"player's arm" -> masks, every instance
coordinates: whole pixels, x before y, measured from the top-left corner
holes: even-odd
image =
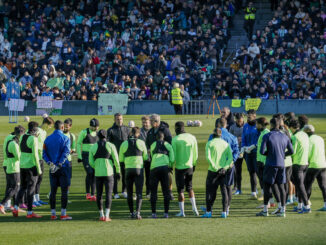
[[[148,160],[148,152],[145,142],[142,140],[137,140],[136,144],[137,144],[138,147],[142,152],[143,159],[144,161]]]
[[[233,162],[233,156],[231,146],[230,148],[229,144],[225,151],[226,159],[225,163],[225,167],[223,168],[228,169]]]
[[[21,154],[19,149],[19,145],[13,141],[9,144],[8,149],[14,156],[14,159],[17,161],[21,160],[20,159]]]
[[[48,165],[51,161],[47,153],[47,150],[46,141],[45,139],[43,146],[43,150],[42,157],[44,161],[45,161]]]
[[[128,141],[124,141],[121,145],[119,151],[119,162],[125,162],[125,157],[124,153],[125,153],[128,147]]]
[[[86,135],[86,131],[84,130],[82,130],[79,135],[78,137],[77,144],[77,153],[78,159],[82,159],[82,147],[83,141]]]
[[[173,166],[174,161],[175,163],[175,157],[173,149],[171,144],[170,144],[166,142],[165,141],[165,146],[169,152],[169,167],[172,168]]]
[[[77,152],[76,151],[76,137],[73,133],[72,135],[72,140],[71,149],[71,153]]]
[[[164,131],[164,140],[171,144],[172,140],[172,135],[169,129],[167,127]]]
[[[5,138],[3,145],[3,156],[4,162],[7,158],[6,149],[6,140]]]
[[[114,139],[113,140],[112,128],[109,128],[107,131],[107,141],[113,143]]]
[[[111,149],[108,149],[112,157],[113,161],[113,163],[116,169],[116,173],[120,173],[120,166],[118,153],[114,144],[108,143],[108,144],[110,148]]]
[[[298,143],[297,139],[295,135],[294,134],[291,138],[291,140],[293,148],[293,153],[294,155],[297,151]]]
[[[268,152],[267,145],[267,139],[268,141],[267,136],[268,135],[264,135],[262,141],[260,148],[260,154],[266,156],[267,156]]]
[[[194,140],[193,155],[193,166],[195,167],[197,165],[198,155],[198,144],[196,139],[194,136]]]
[[[60,164],[64,164],[65,163],[67,159],[70,154],[70,139],[68,137],[64,137],[63,140],[63,142],[61,154],[59,158],[59,162]]]
[[[210,167],[211,167],[216,171],[218,171],[218,169],[215,164],[211,157],[211,153],[209,141],[206,145],[205,150],[206,155],[206,159],[209,163]]]
[[[176,156],[176,147],[175,138],[172,139],[172,145],[171,143],[173,151],[174,152],[174,156]],[[173,163],[171,165],[172,169],[173,168],[176,161],[176,158]]]
[[[150,150],[151,160],[153,159],[153,154],[154,156],[153,151],[154,151],[156,146],[156,142],[152,143],[152,145],[150,146]]]
[[[32,158],[35,163],[37,170],[37,171],[40,176],[42,173],[42,172],[39,161],[38,143],[38,141],[37,137],[29,137],[32,138]]]
[[[92,168],[96,168],[95,167],[94,152],[96,152],[98,147],[98,144],[94,144],[90,149],[89,154],[89,163]]]
[[[285,152],[285,156],[291,156],[294,152],[292,144],[289,138],[287,138],[288,142],[287,140],[287,151]],[[309,151],[309,155],[311,152],[313,151]]]
[[[234,137],[233,136],[232,144],[232,148],[233,160],[234,162],[238,159],[240,154],[238,142],[236,138]]]

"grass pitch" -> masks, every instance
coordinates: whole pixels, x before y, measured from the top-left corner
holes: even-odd
[[[226,220],[218,218],[221,211],[221,196],[219,191],[214,206],[212,219],[201,219],[193,216],[189,199],[185,200],[186,218],[177,218],[173,216],[179,211],[177,200],[170,202],[170,219],[159,219],[153,220],[149,218],[151,214],[150,203],[147,199],[143,199],[142,213],[143,221],[130,220],[126,199],[113,200],[111,214],[112,222],[106,223],[97,221],[99,216],[96,203],[85,200],[85,175],[82,164],[78,164],[74,155],[72,186],[69,197],[73,204],[68,204],[68,214],[73,217],[73,221],[50,221],[50,206],[46,205],[35,209],[37,213],[44,216],[39,220],[27,220],[24,214],[14,219],[11,214],[0,215],[0,244],[8,245],[15,244],[148,244],[290,244],[325,244],[326,238],[325,230],[326,224],[326,213],[315,211],[323,205],[321,193],[315,182],[312,195],[312,214],[302,215],[291,212],[293,206],[287,206],[287,218],[265,217],[255,217],[255,213],[259,211],[256,207],[262,202],[249,200],[250,188],[249,179],[245,163],[243,163],[243,195],[233,197],[229,216]],[[205,181],[208,167],[204,150],[207,139],[215,124],[215,119],[206,119],[206,116],[162,116],[162,120],[169,123],[172,134],[174,135],[174,123],[178,120],[199,120],[203,121],[203,127],[199,128],[194,127],[186,128],[187,132],[194,134],[197,138],[199,146],[199,162],[194,175],[193,184],[198,207],[205,205]],[[72,132],[77,135],[80,131],[88,126],[91,116],[72,116],[73,122]],[[311,117],[311,122],[316,128],[318,134],[326,139],[326,117]],[[8,123],[8,117],[0,117],[0,145],[5,137],[13,129],[14,125]],[[41,190],[41,199],[45,200],[50,188],[47,166]],[[100,128],[108,129],[113,123],[113,116],[100,116]],[[0,199],[4,197],[5,184],[4,173],[0,170]],[[137,126],[141,125],[140,116],[125,116],[125,125],[130,120],[134,120]],[[162,195],[159,190],[158,215],[163,216],[163,208]],[[60,191],[57,200],[57,212],[60,212]],[[41,121],[41,117],[31,117],[31,120]],[[27,125],[20,116],[19,121],[23,126]],[[58,116],[53,118],[64,120],[66,116]],[[3,157],[1,151],[0,157],[1,163]],[[176,198],[176,189],[174,185],[174,194]],[[120,182],[119,191],[122,187]]]

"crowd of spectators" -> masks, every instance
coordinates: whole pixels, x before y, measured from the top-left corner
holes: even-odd
[[[285,0],[281,0],[274,14],[274,16],[263,30],[257,30],[252,37],[249,47],[242,47],[237,53],[230,67],[230,72],[218,72],[211,81],[211,89],[215,91],[220,99],[237,98],[259,97],[263,99],[303,99],[307,100],[314,99],[326,99],[326,8],[325,1],[321,0],[299,1]]]
[[[1,99],[6,100],[8,83],[19,83],[22,99],[35,100],[38,95],[52,96],[56,99],[73,100],[97,100],[99,93],[127,93],[130,100],[169,99],[169,92],[174,82],[179,82],[193,99],[202,96],[204,81],[215,73],[223,55],[223,51],[230,37],[229,30],[235,10],[234,0],[119,0],[104,1],[100,0],[46,0],[42,1],[32,0],[5,0],[0,8],[0,79]]]

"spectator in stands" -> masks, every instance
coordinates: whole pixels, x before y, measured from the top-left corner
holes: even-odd
[[[223,51],[230,36],[228,29],[235,11],[234,0],[211,4],[209,0],[203,1],[195,0],[191,2],[175,1],[138,1],[132,4],[127,1],[115,2],[89,0],[85,2],[80,0],[70,1],[63,3],[56,1],[46,3],[28,0],[20,8],[9,8],[14,5],[14,0],[3,1],[8,12],[9,22],[0,22],[0,60],[3,64],[0,70],[0,82],[5,84],[12,75],[20,82],[23,92],[26,84],[30,83],[32,90],[41,95],[53,93],[59,99],[96,99],[99,92],[112,93],[127,93],[130,99],[158,99],[166,89],[168,97],[175,81],[183,85],[191,98],[199,98],[203,93],[203,84],[217,68],[222,59]],[[57,82],[55,91],[46,87],[49,80]],[[129,89],[133,96],[129,96]],[[167,75],[169,80],[164,80]]]

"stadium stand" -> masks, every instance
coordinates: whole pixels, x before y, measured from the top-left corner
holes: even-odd
[[[177,1],[166,1],[162,0],[150,1],[112,1],[92,0],[82,1],[78,0],[66,1],[11,1],[4,1],[0,11],[0,41],[1,69],[0,73],[1,99],[6,99],[6,83],[10,80],[21,84],[21,98],[34,101],[37,95],[45,95],[52,96],[56,99],[73,100],[97,100],[98,93],[127,93],[130,100],[160,100],[169,99],[169,91],[175,81],[180,82],[191,98],[199,98],[203,93],[203,84],[222,62],[223,52],[230,37],[229,30],[235,10],[233,1]]]

